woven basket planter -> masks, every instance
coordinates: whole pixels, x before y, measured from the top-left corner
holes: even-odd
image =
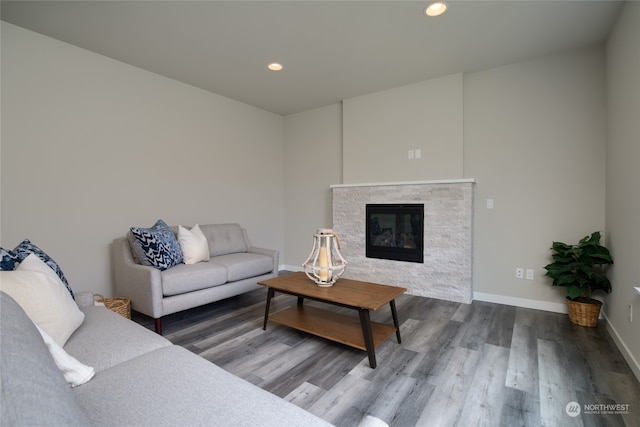
[[[122,297],[106,298],[100,294],[95,294],[94,298],[98,303],[103,303],[105,307],[114,312],[128,319],[131,319],[130,299]]]
[[[574,301],[567,298],[568,313],[570,322],[581,326],[590,327],[597,327],[599,316],[602,305],[602,302],[594,299],[590,299],[586,302]]]

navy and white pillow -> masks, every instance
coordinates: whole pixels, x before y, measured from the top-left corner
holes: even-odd
[[[71,296],[75,299],[73,292],[62,270],[55,260],[40,248],[25,238],[13,251],[8,251],[0,247],[1,264],[0,262],[0,270],[5,271],[15,270],[20,263],[30,254],[34,254],[51,268],[61,280],[64,284]]]
[[[151,266],[161,270],[165,270],[183,262],[183,254],[175,235],[168,225],[163,220],[158,220],[151,228],[131,227],[130,229],[129,240],[133,251],[141,264]]]
[[[0,271],[14,271],[19,263],[19,260],[17,256],[13,251],[9,251],[5,249],[0,247]]]

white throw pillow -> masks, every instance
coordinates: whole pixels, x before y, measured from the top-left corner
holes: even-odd
[[[178,231],[178,241],[183,253],[184,264],[194,264],[202,261],[206,261],[210,259],[210,253],[207,239],[201,230],[198,223],[189,230],[179,224]]]
[[[60,370],[71,387],[75,387],[83,384],[89,381],[95,375],[95,371],[93,368],[83,364],[69,354],[48,334],[36,324],[36,327],[40,333],[56,365]]]
[[[64,285],[55,272],[35,255],[31,254],[22,261],[15,271],[0,271],[0,289],[14,298],[31,320],[47,333],[62,347],[71,335],[82,323],[84,319],[84,313],[78,307]]]

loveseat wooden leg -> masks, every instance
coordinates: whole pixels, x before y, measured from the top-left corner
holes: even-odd
[[[154,320],[155,328],[155,332],[160,335],[162,335],[162,322],[161,318],[155,318]]]

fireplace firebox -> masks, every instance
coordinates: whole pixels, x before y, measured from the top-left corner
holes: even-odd
[[[419,263],[423,263],[424,210],[424,204],[366,204],[366,257]]]

